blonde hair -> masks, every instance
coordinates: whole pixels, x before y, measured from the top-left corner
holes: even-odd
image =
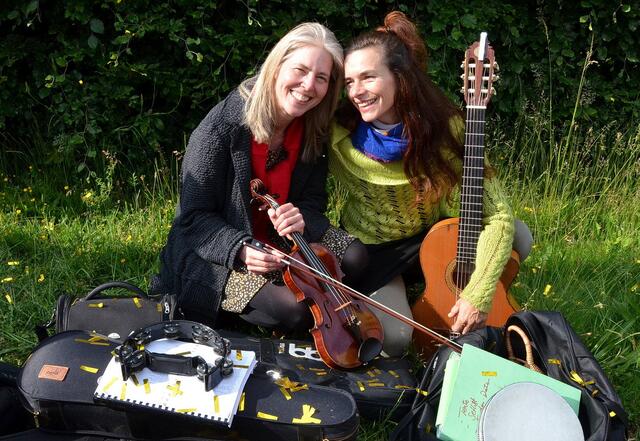
[[[333,33],[320,23],[301,23],[282,37],[270,52],[255,77],[245,80],[240,86],[240,93],[246,100],[244,108],[244,122],[249,128],[257,142],[268,143],[276,130],[277,105],[275,95],[275,83],[281,66],[294,50],[309,46],[324,48],[332,57],[332,67],[327,93],[319,104],[304,114],[305,133],[301,159],[305,162],[309,162],[321,155],[324,142],[328,139],[331,119],[336,108],[343,81],[343,50]]]

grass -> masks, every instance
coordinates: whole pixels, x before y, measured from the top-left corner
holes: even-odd
[[[529,258],[524,261],[512,291],[524,308],[561,311],[602,365],[631,416],[633,438],[640,425],[640,379],[637,374],[640,363],[640,226],[640,185],[640,126],[631,126],[623,130],[613,125],[597,132],[585,127],[574,126],[550,133],[545,114],[526,112],[523,118],[507,131],[495,120],[491,125],[489,151],[512,198],[514,210],[532,229],[536,243]],[[114,158],[105,157],[105,171],[79,184],[67,184],[63,175],[52,170],[39,170],[36,165],[0,175],[0,324],[0,359],[20,364],[36,343],[33,327],[49,318],[56,299],[63,291],[81,295],[103,282],[116,279],[127,280],[145,288],[158,266],[157,256],[165,240],[173,216],[176,198],[175,174],[164,171],[145,177],[130,174],[129,194],[124,198],[120,194],[113,174],[124,167]],[[360,439],[371,440],[385,439],[393,424],[384,422],[365,424]],[[341,200],[339,193],[332,201],[332,215]]]

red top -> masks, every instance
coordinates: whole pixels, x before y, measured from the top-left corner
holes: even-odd
[[[287,152],[287,158],[267,171],[266,165],[268,150],[268,144],[258,143],[252,138],[251,145],[252,177],[260,179],[265,185],[267,192],[275,198],[280,205],[286,203],[290,187],[291,176],[297,161],[304,129],[302,118],[297,118],[286,128],[282,148]],[[268,233],[272,228],[272,224],[265,211],[258,211],[260,204],[254,204],[253,209],[252,223],[253,229],[253,237],[260,241],[274,245],[268,238]]]

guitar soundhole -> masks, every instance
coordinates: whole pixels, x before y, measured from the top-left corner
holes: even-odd
[[[446,282],[450,291],[458,295],[464,288],[468,282],[474,269],[472,264],[460,262],[454,260],[447,265],[446,276]]]
[[[463,270],[461,271],[457,269],[453,271],[452,276],[453,281],[454,285],[458,290],[462,290],[467,284],[470,278],[471,274],[470,272]]]

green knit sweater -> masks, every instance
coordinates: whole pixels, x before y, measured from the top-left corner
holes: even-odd
[[[439,202],[415,204],[416,194],[404,173],[402,161],[383,163],[371,159],[353,147],[348,130],[334,123],[329,158],[329,168],[341,187],[346,190],[346,200],[340,212],[340,220],[345,229],[366,244],[377,244],[410,237],[427,229],[443,218],[459,216],[458,199],[453,207],[443,197]],[[479,237],[475,271],[460,296],[482,311],[489,311],[497,282],[510,255],[514,230],[513,216],[506,196],[498,179],[494,177],[484,181],[483,216],[484,228]],[[460,124],[452,122],[452,130],[461,134]],[[454,166],[461,170],[461,161],[455,160]]]

